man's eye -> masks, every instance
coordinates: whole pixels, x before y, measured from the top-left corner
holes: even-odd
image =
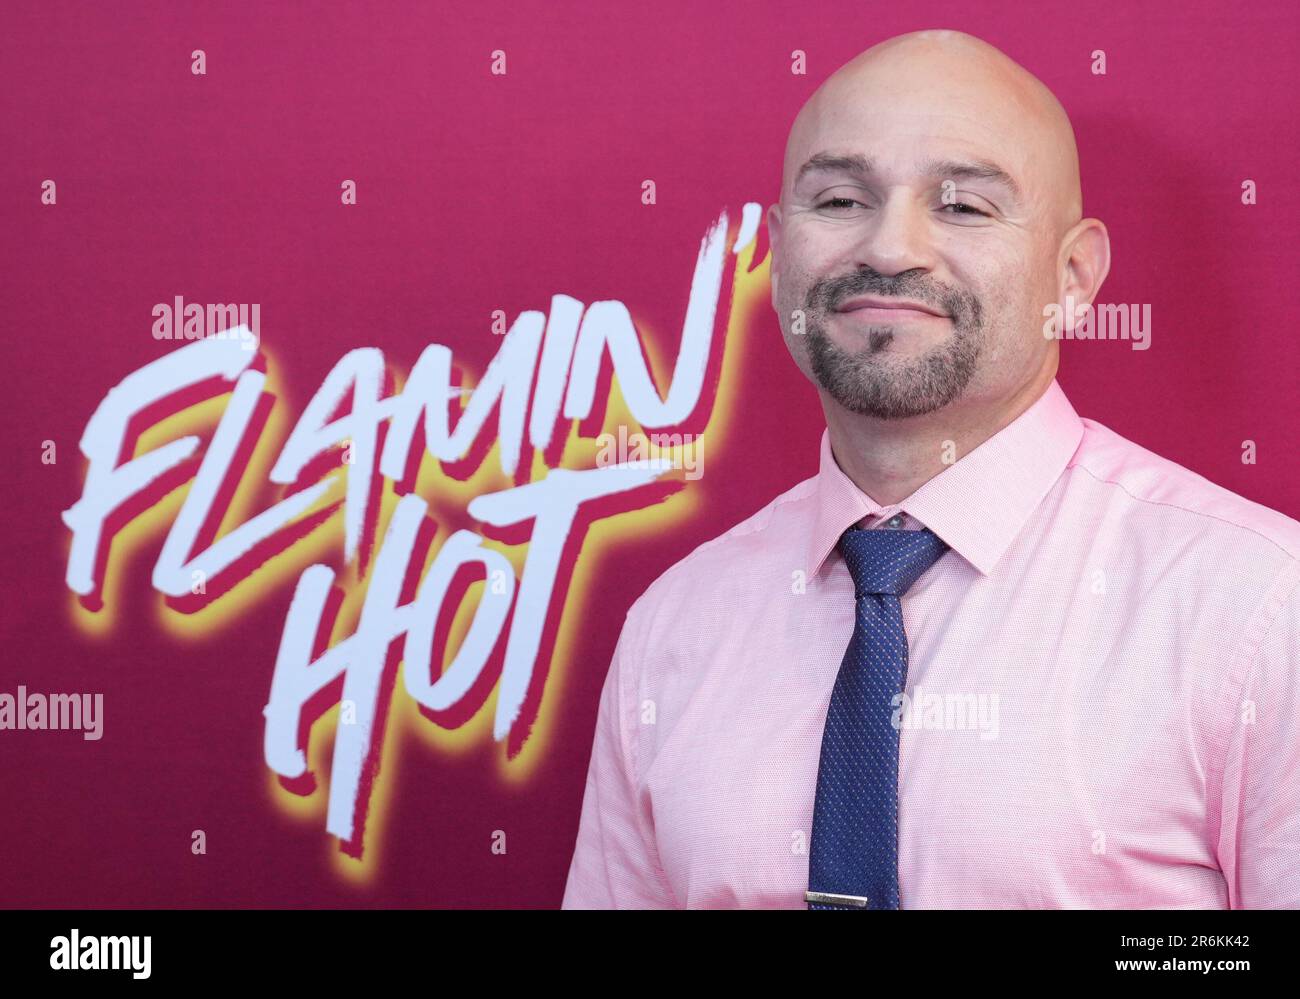
[[[862,203],[850,198],[842,197],[830,198],[818,204],[819,209],[829,208],[836,209],[847,209],[855,205],[865,207]]]
[[[978,209],[971,205],[959,202],[944,205],[944,210],[950,208],[959,210],[951,214],[971,214],[988,217],[988,213]]]

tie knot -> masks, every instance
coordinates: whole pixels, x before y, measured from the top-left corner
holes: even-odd
[[[855,584],[855,597],[859,599],[868,594],[889,594],[901,597],[926,570],[946,551],[948,546],[930,530],[863,529],[852,527],[844,532],[838,544]]]

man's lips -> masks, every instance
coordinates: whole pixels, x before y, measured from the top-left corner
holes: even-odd
[[[926,304],[909,300],[865,296],[847,300],[834,310],[839,313],[852,314],[854,318],[867,321],[892,322],[905,319],[950,318],[946,315]]]

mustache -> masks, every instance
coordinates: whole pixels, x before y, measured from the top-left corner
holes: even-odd
[[[884,298],[910,299],[932,307],[954,317],[978,313],[978,302],[971,295],[930,280],[918,271],[906,271],[894,276],[887,276],[873,269],[864,267],[849,275],[818,282],[809,293],[809,304],[830,312],[848,299],[864,295],[874,295]]]

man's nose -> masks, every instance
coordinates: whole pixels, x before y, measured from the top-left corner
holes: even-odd
[[[887,276],[918,268],[929,270],[935,263],[930,219],[927,208],[919,203],[906,191],[896,190],[865,219],[861,231],[861,237],[853,248],[856,266],[866,265]]]

